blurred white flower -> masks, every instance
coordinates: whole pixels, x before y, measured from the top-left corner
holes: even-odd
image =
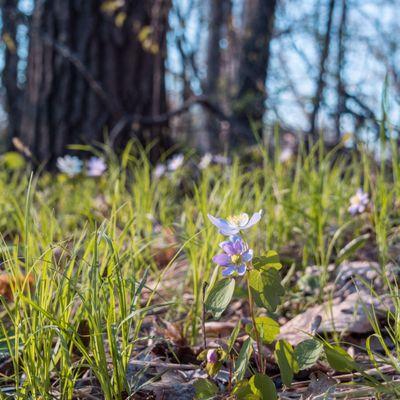
[[[213,157],[211,153],[207,153],[203,155],[200,161],[198,166],[200,169],[204,169],[208,167],[211,163],[213,159]]]
[[[290,147],[285,147],[281,152],[279,156],[279,161],[280,163],[284,163],[288,161],[293,157],[294,153],[292,148]]]
[[[167,169],[165,165],[160,163],[156,165],[154,169],[153,174],[155,178],[160,178],[166,173]]]
[[[184,155],[182,154],[177,154],[169,160],[167,166],[169,171],[175,171],[179,169],[183,165],[184,161]]]
[[[91,177],[98,177],[103,175],[107,168],[107,166],[105,162],[102,158],[95,157],[91,157],[88,162],[87,165],[87,175]]]
[[[348,210],[351,215],[355,215],[358,213],[360,214],[364,212],[369,202],[369,197],[368,193],[363,192],[362,188],[358,189],[355,195],[350,198],[350,205],[348,209]]]
[[[73,177],[81,173],[83,166],[83,161],[81,161],[77,156],[73,156],[67,155],[66,156],[57,158],[57,166],[60,171],[61,172],[69,176],[69,177]]]
[[[230,159],[228,157],[221,155],[216,155],[213,157],[213,161],[217,164],[226,165],[230,164]]]

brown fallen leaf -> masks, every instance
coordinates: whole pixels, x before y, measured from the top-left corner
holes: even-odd
[[[307,389],[305,393],[301,396],[301,400],[319,400],[326,399],[325,395],[335,389],[335,387],[338,383],[338,381],[330,377],[322,372],[319,371],[311,374],[310,377],[311,380]]]
[[[4,297],[7,301],[12,302],[14,299],[14,293],[18,290],[24,289],[26,292],[28,289],[33,290],[34,286],[34,279],[32,275],[24,276],[26,275],[19,275],[15,276],[8,273],[2,273],[0,276],[0,295]]]

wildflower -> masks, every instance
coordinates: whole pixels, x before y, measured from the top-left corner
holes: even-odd
[[[215,349],[209,349],[206,357],[207,363],[214,364],[216,364],[217,363],[219,358],[218,353],[219,352]]]
[[[165,165],[160,163],[158,164],[157,164],[155,168],[153,173],[155,178],[160,178],[166,173],[167,169]]]
[[[230,159],[228,157],[221,155],[216,155],[213,157],[213,161],[217,164],[223,165],[227,165],[230,164]]]
[[[208,214],[208,217],[213,225],[214,225],[218,228],[220,233],[224,235],[229,236],[238,234],[241,230],[245,230],[253,226],[260,221],[263,211],[261,210],[253,214],[250,219],[248,213],[243,213],[238,215],[229,217],[226,219],[218,218]]]
[[[348,209],[348,210],[351,215],[355,215],[358,213],[363,213],[366,209],[367,206],[369,202],[369,198],[368,193],[364,193],[362,189],[358,189],[355,195],[353,195],[350,199],[350,205]]]
[[[211,153],[208,153],[204,154],[200,161],[199,165],[198,165],[200,169],[204,169],[208,167],[211,163],[213,159],[213,157]]]
[[[57,166],[59,170],[63,173],[64,173],[70,177],[73,177],[77,175],[82,172],[83,163],[78,157],[74,156],[67,155],[63,157],[58,157],[57,162]]]
[[[291,160],[293,156],[293,149],[290,147],[285,147],[280,154],[279,158],[279,162],[281,163],[285,163]]]
[[[171,159],[169,161],[167,166],[169,171],[175,171],[177,170],[183,165],[184,161],[184,155],[182,154],[177,154]]]
[[[237,275],[241,276],[245,274],[246,270],[246,264],[252,260],[253,256],[253,250],[248,248],[248,246],[243,240],[240,236],[232,236],[229,241],[220,242],[220,246],[224,252],[213,257],[213,261],[224,268],[222,272],[223,276]]]
[[[87,175],[91,177],[98,177],[102,175],[106,171],[107,167],[106,163],[105,162],[102,158],[95,157],[91,157],[88,162],[87,165]]]

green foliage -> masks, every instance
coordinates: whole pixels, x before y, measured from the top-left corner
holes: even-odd
[[[259,270],[255,269],[249,272],[249,282],[252,293],[257,306],[262,307],[272,312],[275,311],[280,302],[280,298],[284,295],[284,289],[281,283],[281,279],[279,273],[275,268],[265,270],[263,269]]]
[[[313,339],[307,339],[299,343],[295,348],[294,355],[297,361],[299,370],[302,370],[310,368],[317,362],[323,350],[323,346],[321,342],[317,340]]]
[[[281,374],[282,381],[285,385],[290,386],[293,379],[293,375],[299,371],[299,366],[293,348],[290,343],[284,340],[279,340],[276,345],[275,350],[275,357],[277,361]]]
[[[217,386],[211,381],[207,379],[198,378],[194,383],[195,391],[196,395],[196,399],[203,400],[207,400],[212,399],[215,397],[219,390]]]
[[[235,286],[235,279],[226,278],[228,279],[223,279],[217,282],[211,290],[206,298],[205,303],[206,309],[211,312],[214,318],[218,319],[222,314],[231,301]]]
[[[279,270],[282,268],[282,264],[280,262],[278,253],[275,251],[268,251],[266,255],[258,257],[254,257],[253,262],[253,266],[257,269],[264,269],[266,270],[272,268]]]
[[[251,338],[248,338],[243,344],[237,359],[235,363],[234,373],[234,377],[236,381],[240,381],[244,378],[249,362],[252,352],[253,354],[253,349],[252,344],[253,342]]]
[[[357,363],[353,359],[344,349],[337,345],[332,345],[328,343],[324,343],[324,349],[329,365],[335,370],[341,372],[351,372],[357,369]]]
[[[275,386],[271,378],[266,375],[257,373],[251,377],[249,381],[249,384],[253,394],[257,395],[257,398],[261,400],[275,400],[278,398]]]
[[[264,317],[255,317],[255,325],[260,338],[264,343],[269,344],[273,342],[280,331],[280,327],[278,323],[271,318],[263,316]],[[255,335],[254,330],[250,324],[246,326],[246,330],[255,340]]]

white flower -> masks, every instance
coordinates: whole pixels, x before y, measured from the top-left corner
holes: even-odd
[[[87,165],[87,175],[91,177],[98,177],[102,175],[106,171],[107,167],[106,163],[105,162],[102,158],[95,157],[91,157],[88,162]]]
[[[238,234],[241,230],[245,230],[253,226],[260,221],[263,211],[261,210],[253,214],[250,219],[248,213],[243,213],[238,215],[229,217],[225,219],[215,217],[209,214],[208,215],[209,220],[218,228],[220,233],[224,235],[229,236]]]
[[[73,177],[81,173],[83,167],[83,163],[78,157],[74,156],[66,155],[66,156],[57,158],[57,166],[60,171],[70,177]]]
[[[228,157],[221,155],[216,155],[213,157],[213,161],[217,164],[226,165],[230,164],[230,159]]]
[[[175,171],[181,167],[183,165],[184,161],[184,155],[182,154],[177,154],[168,161],[167,167],[169,171]]]
[[[355,195],[353,195],[350,199],[350,205],[348,209],[348,210],[351,215],[355,215],[358,213],[362,213],[365,211],[367,206],[369,202],[369,197],[368,193],[364,193],[362,189],[358,189]]]
[[[280,154],[279,158],[279,162],[282,163],[284,163],[288,161],[292,158],[294,153],[293,154],[293,149],[290,147],[285,147]]]
[[[156,165],[154,170],[153,173],[155,178],[160,178],[166,173],[167,169],[165,165],[160,163]]]
[[[204,154],[200,161],[199,165],[198,165],[200,169],[206,169],[211,163],[213,159],[213,157],[211,153],[207,153],[205,154]]]

